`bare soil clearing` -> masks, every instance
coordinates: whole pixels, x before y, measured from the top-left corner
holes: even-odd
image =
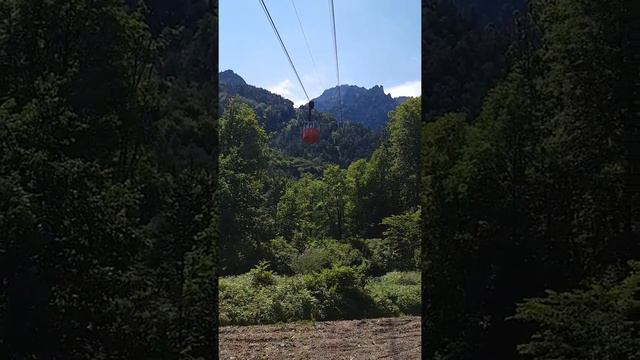
[[[220,359],[227,360],[276,359],[318,359],[331,360],[398,359],[407,360],[420,359],[421,351],[421,327],[420,317],[400,317],[358,320],[321,322],[302,322],[274,325],[252,326],[231,326],[221,327],[219,331],[219,351]]]

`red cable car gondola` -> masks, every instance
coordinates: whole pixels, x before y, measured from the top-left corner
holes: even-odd
[[[312,120],[312,110],[314,106],[314,102],[310,100],[309,105],[309,115],[307,121],[303,123],[302,134],[302,141],[307,144],[312,144],[316,143],[319,139],[320,135],[320,131],[317,122]]]

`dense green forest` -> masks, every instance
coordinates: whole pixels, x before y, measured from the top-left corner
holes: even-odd
[[[0,2],[0,350],[3,359],[215,359],[216,294],[215,270],[216,208],[213,195],[217,177],[216,85],[217,21],[211,1],[166,1],[71,0],[57,1],[8,0]]]
[[[638,78],[638,67],[632,63],[630,38],[632,18],[629,2],[586,0],[533,0],[521,11],[514,12],[512,24],[506,28],[479,21],[447,0],[427,2],[424,41],[426,91],[424,97],[426,122],[422,134],[421,195],[423,246],[423,286],[425,305],[423,328],[423,357],[435,359],[640,359],[640,264],[640,233],[639,194],[630,181],[633,147],[627,140],[631,123],[638,121],[632,107],[638,96],[633,90]]]
[[[236,94],[226,85],[221,85],[224,112],[219,122],[220,147],[219,194],[221,223],[220,234],[220,280],[219,307],[221,324],[253,324],[300,320],[330,320],[420,313],[420,209],[418,205],[417,181],[421,116],[421,98],[410,99],[391,112],[385,129],[377,135],[359,124],[337,122],[330,114],[313,112],[313,116],[320,122],[321,141],[312,145],[303,144],[300,137],[302,121],[307,111],[304,107],[299,108],[285,126],[270,127],[269,117],[261,121],[258,112],[276,108],[282,101],[275,99],[272,104],[262,89],[252,88],[237,89],[244,83],[235,79]]]

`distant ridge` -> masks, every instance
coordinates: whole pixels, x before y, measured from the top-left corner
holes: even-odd
[[[219,73],[219,91],[220,109],[221,114],[229,97],[238,96],[251,105],[257,113],[258,119],[268,132],[276,131],[286,124],[289,120],[295,117],[293,102],[281,96],[264,89],[247,84],[243,78],[231,70],[226,70]],[[377,131],[383,128],[388,119],[388,113],[411,97],[402,97],[394,98],[390,95],[385,93],[383,87],[378,85],[369,89],[353,85],[341,85],[341,90],[343,106],[343,120],[359,123],[372,130]],[[334,118],[339,119],[338,102],[338,95],[337,86],[324,91],[320,96],[314,99],[316,111],[330,113]]]
[[[342,103],[342,120],[360,123],[373,130],[380,130],[388,120],[388,113],[394,110],[400,104],[410,98],[406,97],[393,98],[390,94],[386,94],[382,86],[377,85],[369,89],[362,87],[351,85],[341,85]],[[326,90],[318,97],[314,99],[315,107],[318,111],[330,113],[337,118],[339,117],[338,100],[338,86]]]
[[[220,84],[231,85],[246,85],[246,83],[243,78],[231,70],[226,70],[224,71],[219,73],[219,82]]]

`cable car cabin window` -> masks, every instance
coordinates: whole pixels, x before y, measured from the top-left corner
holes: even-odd
[[[310,101],[308,105],[308,116],[307,121],[304,122],[302,132],[302,141],[307,144],[312,144],[316,143],[319,139],[320,133],[319,127],[317,121],[314,121],[312,117],[312,111],[314,107],[314,102]]]
[[[307,144],[312,144],[316,143],[319,139],[320,135],[320,130],[316,127],[307,127],[306,125],[303,129],[302,138],[303,142]]]

